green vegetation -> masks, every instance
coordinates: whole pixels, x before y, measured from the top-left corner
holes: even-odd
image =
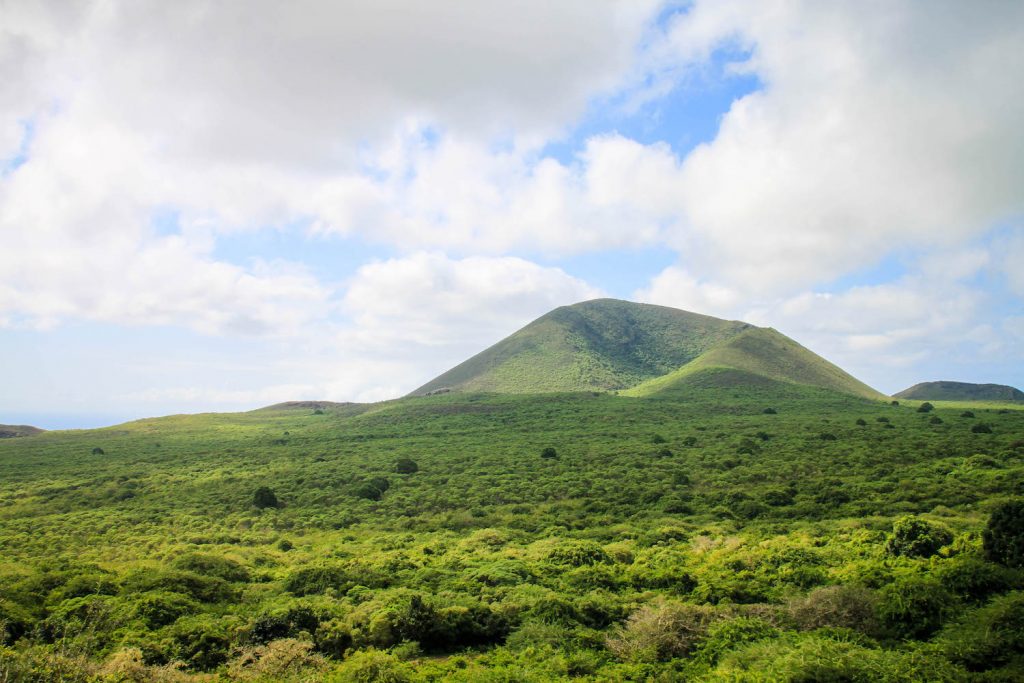
[[[895,397],[928,401],[988,401],[1011,402],[1024,402],[1024,392],[1010,386],[995,384],[978,384],[948,381],[937,381],[921,383],[895,394]]]
[[[289,404],[244,414],[176,416],[87,431],[54,432],[0,441],[0,679],[14,681],[234,681],[861,680],[900,681],[1019,680],[1024,674],[1024,579],[1021,562],[1024,479],[1024,410],[976,403],[973,418],[960,418],[963,406],[935,401],[931,412],[765,377],[754,381],[737,370],[708,368],[690,376],[686,391],[667,390],[636,398],[589,392],[536,395],[453,393],[374,404]]]
[[[39,434],[44,432],[44,430],[28,425],[10,425],[0,424],[0,439],[24,437]]]

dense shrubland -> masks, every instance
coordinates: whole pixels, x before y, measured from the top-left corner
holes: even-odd
[[[299,681],[554,680],[1019,680],[1024,665],[1024,411],[965,406],[870,403],[797,387],[783,395],[740,388],[681,400],[643,400],[587,393],[536,397],[444,395],[379,405],[163,418],[94,431],[47,434],[0,443],[0,680],[13,681]]]

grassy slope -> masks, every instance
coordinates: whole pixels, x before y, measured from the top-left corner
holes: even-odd
[[[517,393],[622,389],[668,372],[688,362],[716,344],[730,338],[749,326],[744,323],[724,320],[664,307],[606,299],[601,299],[556,309],[416,390],[412,395],[420,395],[443,388],[471,391]]]
[[[31,436],[43,433],[45,430],[33,426],[25,425],[8,425],[0,424],[0,438],[14,438]]]
[[[705,385],[716,378],[730,386],[747,381],[761,384],[765,380],[824,388],[870,399],[884,399],[883,395],[787,337],[772,329],[752,328],[713,348],[690,363],[666,375],[655,378],[622,393],[633,396],[649,396],[686,393],[695,383]]]
[[[927,414],[800,385],[739,381],[723,392],[724,374],[706,385],[696,381],[685,395],[645,399],[593,394],[503,395],[454,394],[369,405],[328,407],[321,416],[304,407],[150,419],[101,430],[58,432],[0,443],[0,608],[61,632],[60,650],[99,659],[123,646],[141,647],[151,657],[188,658],[195,647],[215,650],[225,637],[224,657],[247,645],[258,620],[304,608],[321,616],[314,643],[339,624],[354,631],[358,648],[389,646],[390,631],[366,619],[386,620],[417,594],[452,618],[471,608],[511,620],[507,644],[462,655],[384,660],[413,680],[648,680],[735,680],[699,658],[635,666],[610,655],[603,644],[628,613],[661,597],[708,605],[720,619],[784,613],[788,601],[824,584],[868,584],[881,590],[901,577],[939,576],[976,552],[977,536],[991,502],[1024,486],[1024,410],[977,411],[977,420],[941,407]],[[154,577],[192,551],[241,563],[251,578],[231,584],[236,596],[188,610],[167,624],[147,626],[134,617],[154,601],[186,599],[132,587],[133,570]],[[887,559],[883,543],[896,515],[919,512],[957,532],[960,551],[930,560]],[[760,642],[765,653],[730,644],[720,665],[767,666],[786,657],[816,662],[808,647],[839,647],[844,638],[795,630]],[[325,564],[359,572],[361,588],[297,597],[285,590],[290,576]],[[350,676],[359,657],[323,664],[300,657],[288,670],[261,680],[321,680],[333,666]],[[883,670],[893,680],[939,680],[894,673],[904,644],[852,650],[852,657],[894,658]],[[380,502],[358,499],[357,485],[379,475],[392,483]],[[609,559],[577,567],[558,559],[581,548],[600,548]],[[250,504],[258,486],[272,486],[284,506],[260,511]],[[75,621],[87,603],[107,610],[104,622]],[[945,665],[941,648],[916,654],[917,666]],[[420,472],[398,476],[393,469],[401,456],[417,460]],[[99,595],[81,597],[82,585],[110,585]],[[993,426],[993,434],[973,434],[970,427],[981,420]],[[538,457],[548,445],[558,450],[555,460]],[[973,603],[955,603],[956,614],[969,614]],[[0,647],[0,669],[15,660]],[[286,624],[281,634],[308,638]]]
[[[924,382],[913,386],[894,395],[895,397],[926,401],[942,400],[947,401],[1013,401],[1024,402],[1024,392],[1010,386],[994,384],[980,384],[945,381]]]

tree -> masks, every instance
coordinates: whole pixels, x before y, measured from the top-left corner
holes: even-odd
[[[924,413],[930,412],[935,409],[932,403],[928,402],[924,402],[917,408],[917,412]]]
[[[418,464],[410,458],[400,458],[396,464],[396,472],[402,474],[407,474],[416,473],[418,470]]]
[[[994,510],[983,534],[983,550],[986,559],[1011,567],[1024,567],[1024,500],[1019,499],[1003,503]]]
[[[541,453],[541,457],[545,459],[552,459],[557,458],[557,452],[555,448],[551,447],[545,447]]]
[[[271,508],[275,508],[279,506],[279,502],[274,492],[269,487],[263,486],[257,489],[254,493],[253,500],[253,505],[259,509]]]
[[[893,531],[886,543],[886,552],[891,555],[915,558],[926,558],[936,554],[940,548],[952,542],[953,538],[952,533],[947,529],[914,516],[906,516],[897,520],[893,526]]]

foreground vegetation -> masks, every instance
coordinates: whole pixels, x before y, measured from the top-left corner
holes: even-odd
[[[1007,681],[1024,679],[1024,534],[1015,502],[1024,496],[1024,411],[999,404],[892,405],[766,381],[751,386],[712,371],[683,392],[639,399],[600,393],[536,395],[442,395],[371,405],[304,405],[232,415],[175,416],[89,431],[56,432],[0,441],[0,681],[264,680],[411,681],[680,680]]]

